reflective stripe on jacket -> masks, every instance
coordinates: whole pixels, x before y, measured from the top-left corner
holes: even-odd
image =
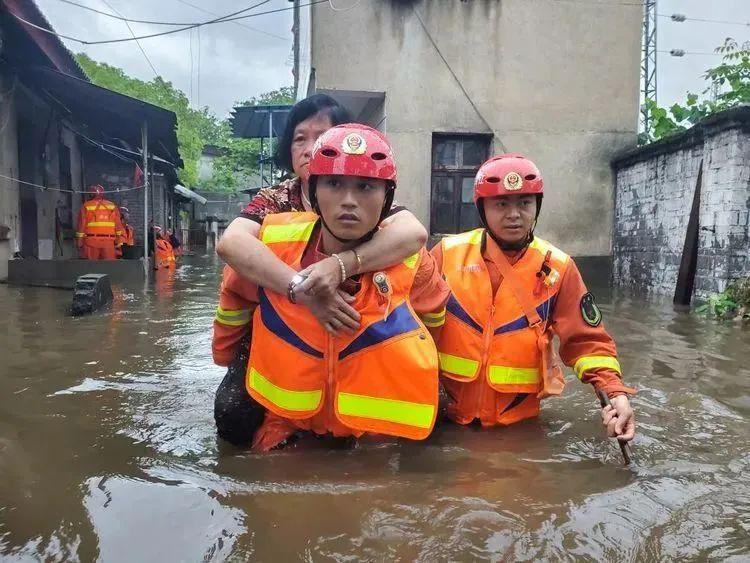
[[[305,307],[291,304],[285,296],[259,289],[259,305],[253,316],[252,340],[246,385],[250,395],[278,416],[297,420],[309,419],[322,412],[355,432],[372,432],[422,440],[428,436],[435,422],[438,397],[438,365],[436,348],[424,325],[413,309],[408,299],[419,261],[418,255],[396,266],[374,274],[363,274],[352,306],[361,314],[361,327],[355,334],[329,335]],[[285,213],[266,216],[259,237],[283,261],[299,271],[302,256],[319,218],[312,213]],[[379,275],[387,277],[387,283],[376,284],[372,279]]]

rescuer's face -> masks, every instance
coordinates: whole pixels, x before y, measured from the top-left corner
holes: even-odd
[[[387,185],[385,180],[352,176],[322,175],[317,178],[316,195],[320,212],[327,225],[334,235],[342,239],[348,240],[361,238],[374,229],[378,224],[385,200]]]
[[[500,196],[484,199],[484,212],[488,227],[498,240],[509,243],[516,243],[525,240],[532,228],[536,219],[537,201],[535,195],[524,194]]]

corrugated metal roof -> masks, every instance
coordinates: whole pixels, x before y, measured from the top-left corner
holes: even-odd
[[[278,138],[283,132],[286,126],[287,120],[291,105],[268,105],[264,106],[242,106],[234,108],[232,114],[232,126],[234,136],[245,138],[268,138],[271,115],[273,115],[273,137]]]
[[[205,206],[208,200],[206,198],[179,184],[174,185],[174,190],[181,195],[187,198],[192,199]]]
[[[33,0],[0,0],[0,5],[4,5],[8,12],[37,26],[48,29],[53,33],[47,33],[27,25],[14,17],[9,20],[25,32],[32,41],[36,44],[52,66],[58,70],[85,80],[89,79],[76,60],[74,56],[54,33],[54,29],[43,13]]]
[[[183,163],[179,155],[176,133],[176,115],[171,111],[125,95],[100,87],[81,79],[45,67],[27,68],[20,76],[21,80],[30,87],[45,95],[63,111],[90,127],[91,131],[99,131],[113,142],[121,140],[131,147],[141,147],[141,126],[144,121],[148,122],[149,140],[149,152],[170,162],[177,168],[183,167]]]

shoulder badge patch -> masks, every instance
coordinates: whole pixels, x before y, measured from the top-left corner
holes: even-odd
[[[592,327],[596,327],[600,325],[602,321],[602,314],[595,302],[594,296],[589,292],[582,296],[580,303],[580,308],[582,317],[585,322]]]

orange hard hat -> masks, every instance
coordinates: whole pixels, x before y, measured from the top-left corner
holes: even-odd
[[[491,158],[481,165],[475,177],[474,192],[473,198],[475,203],[482,198],[520,194],[543,194],[543,180],[540,171],[533,162],[522,155],[514,154],[502,154]]]
[[[323,133],[315,143],[309,166],[310,175],[334,175],[357,176],[385,180],[396,184],[396,167],[390,143],[381,132],[366,125],[350,123],[335,126]]]
[[[387,185],[383,208],[378,224],[385,218],[392,205],[396,183],[396,170],[395,161],[389,141],[381,132],[363,124],[349,123],[330,128],[318,138],[314,146],[309,165],[310,181],[309,189],[310,201],[314,211],[320,215],[322,223],[338,241],[349,242],[332,233],[326,224],[318,207],[317,194],[317,176],[324,175],[353,176],[384,180]],[[363,238],[369,237],[378,228],[376,227]]]

